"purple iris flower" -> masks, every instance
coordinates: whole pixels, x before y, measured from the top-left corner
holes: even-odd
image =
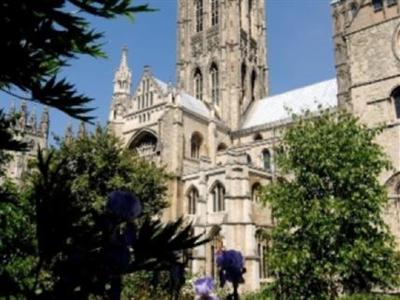
[[[225,286],[224,285],[227,280],[237,286],[240,283],[244,283],[243,276],[244,271],[245,273],[244,263],[244,259],[240,251],[233,250],[221,250],[217,255],[217,264],[220,269],[220,282],[221,286]]]
[[[108,196],[106,207],[106,211],[120,219],[128,221],[133,219],[140,215],[142,211],[142,207],[140,202],[138,198],[133,194],[128,192],[118,191],[112,191]]]
[[[214,287],[214,280],[210,277],[202,277],[204,278],[197,279],[194,283],[195,290],[196,296],[195,300],[219,300],[216,296],[212,295],[212,294]]]

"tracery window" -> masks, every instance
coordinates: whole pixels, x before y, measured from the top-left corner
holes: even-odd
[[[203,0],[195,0],[195,4],[196,20],[196,32],[201,32],[203,29]]]
[[[259,278],[261,279],[265,279],[272,276],[268,267],[267,262],[267,253],[269,252],[270,248],[270,240],[258,239],[257,248],[258,255],[259,259]]]
[[[213,103],[218,106],[219,104],[219,87],[218,68],[214,62],[211,66],[210,70],[211,78],[211,89],[212,103]]]
[[[197,159],[200,157],[200,151],[202,142],[202,138],[200,134],[196,132],[192,135],[191,140],[191,157]]]
[[[264,149],[262,153],[263,166],[264,170],[269,171],[271,170],[271,155],[269,150],[268,149]]]
[[[196,214],[197,208],[197,204],[199,196],[199,193],[197,189],[193,187],[194,188],[191,188],[187,195],[187,201],[188,205],[187,210],[188,208],[188,214],[192,214],[192,215]]]
[[[218,182],[214,187],[211,192],[213,204],[213,211],[215,212],[224,211],[225,209],[225,190],[224,186],[220,183]]]
[[[213,26],[218,24],[219,20],[219,0],[211,0],[211,25]]]
[[[195,97],[200,100],[202,100],[203,96],[203,80],[201,72],[199,69],[196,69],[195,74],[194,72],[195,90]]]

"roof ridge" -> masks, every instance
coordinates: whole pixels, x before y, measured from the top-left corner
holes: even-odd
[[[275,97],[289,93],[294,92],[305,89],[311,87],[316,86],[321,84],[326,83],[333,81],[337,81],[336,77],[333,77],[333,78],[313,83],[299,87],[286,91],[277,94],[271,95],[270,95],[259,100],[257,101],[260,101]]]

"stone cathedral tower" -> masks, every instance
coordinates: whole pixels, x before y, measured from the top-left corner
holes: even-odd
[[[247,110],[251,103],[264,97],[268,94],[268,73],[266,53],[266,29],[264,0],[213,0],[209,1],[199,0],[188,1],[180,0],[178,9],[177,74],[178,88],[187,92],[199,99],[205,101],[230,128],[235,130],[239,128],[242,116]]]

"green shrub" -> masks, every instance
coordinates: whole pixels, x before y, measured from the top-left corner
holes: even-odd
[[[369,294],[353,294],[355,295],[351,295],[340,298],[343,300],[400,300],[400,296],[394,295],[387,295]]]

